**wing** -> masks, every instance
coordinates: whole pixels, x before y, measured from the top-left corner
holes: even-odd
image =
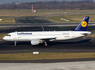
[[[55,41],[56,39],[56,37],[52,38],[45,38],[39,40],[50,41]]]
[[[56,39],[56,37],[50,37],[46,38],[37,38],[32,40],[38,40],[49,41],[55,41]]]

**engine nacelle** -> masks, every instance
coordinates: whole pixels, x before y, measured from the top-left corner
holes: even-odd
[[[31,40],[31,45],[37,45],[41,42],[39,40]]]

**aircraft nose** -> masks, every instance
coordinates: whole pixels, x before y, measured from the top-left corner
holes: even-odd
[[[6,40],[6,37],[3,37],[3,40]]]

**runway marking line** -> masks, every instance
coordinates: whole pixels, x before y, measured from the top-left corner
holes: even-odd
[[[30,20],[37,24],[38,24],[38,23],[30,18],[29,17]],[[41,31],[44,31],[44,27],[42,26],[41,26],[43,30]]]

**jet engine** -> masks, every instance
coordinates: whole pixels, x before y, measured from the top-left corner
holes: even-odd
[[[41,42],[39,40],[31,40],[31,45],[37,45]]]
[[[44,42],[43,40],[31,40],[31,45],[37,45]]]

